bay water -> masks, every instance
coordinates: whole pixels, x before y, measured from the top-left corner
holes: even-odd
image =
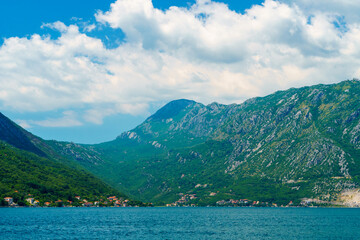
[[[0,208],[0,239],[6,239],[360,239],[360,209],[326,208],[215,208],[164,208],[157,207],[153,208]]]

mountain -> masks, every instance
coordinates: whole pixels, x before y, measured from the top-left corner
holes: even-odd
[[[133,130],[123,133],[113,141],[95,145],[85,145],[52,141],[47,143],[59,154],[78,163],[119,190],[145,201],[153,201],[159,204],[177,201],[202,205],[212,204],[224,200],[245,198],[251,200],[282,204],[286,204],[291,201],[297,204],[305,198],[321,201],[334,201],[340,199],[340,193],[357,189],[360,181],[360,83],[357,79],[330,85],[319,85],[277,92],[268,96],[250,99],[242,104],[225,105],[214,103],[207,105],[184,99],[170,102]]]
[[[37,147],[36,148],[35,144],[41,142],[40,139],[25,130],[13,122],[1,113],[0,114],[0,140],[1,140],[10,144],[16,147],[17,148],[31,152],[41,156],[45,156],[46,154]]]
[[[60,199],[64,201],[69,200],[74,201],[75,196],[80,196],[89,200],[96,200],[102,197],[118,195],[117,196],[125,197],[125,195],[116,190],[94,176],[84,169],[78,164],[61,157],[43,140],[28,132],[0,113],[0,201],[0,205],[4,204],[3,199],[6,197],[13,197],[18,204],[26,205],[26,197],[32,196],[44,204],[44,202],[54,202]]]

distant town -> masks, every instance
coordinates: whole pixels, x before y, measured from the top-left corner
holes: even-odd
[[[90,201],[80,196],[75,196],[73,201],[68,200],[64,201],[59,199],[55,201],[46,201],[42,202],[33,197],[30,193],[28,196],[25,200],[26,200],[25,204],[19,204],[15,201],[13,197],[5,197],[4,199],[8,207],[17,207],[21,206],[36,207],[120,207],[139,206],[133,203],[131,200],[122,198],[122,197],[118,198],[117,196],[112,196],[105,198],[101,198],[96,201]]]
[[[320,202],[314,199],[304,199],[298,204],[294,204],[293,200],[288,202],[290,203],[284,205],[275,203],[265,202],[246,199],[230,199],[228,200],[220,200],[216,202],[215,206],[224,207],[281,207],[296,207],[298,206],[303,207],[320,206],[324,206],[329,205],[325,202]],[[179,200],[169,204],[166,204],[166,207],[182,207],[180,206],[189,207],[196,207],[200,205],[195,201],[199,198],[194,194],[188,194],[180,193],[179,196],[180,196]],[[212,192],[208,195],[212,197],[216,196],[216,192]]]
[[[13,197],[4,197],[5,207],[136,207],[153,206],[152,202],[145,204],[140,202],[134,201],[120,197],[114,196],[106,197],[102,197],[97,200],[89,200],[80,196],[75,196],[71,200],[42,201],[37,200],[33,195],[27,193],[27,198],[19,204]],[[220,200],[210,206],[227,207],[299,207],[332,206],[326,202],[313,199],[304,199],[298,204],[294,204],[292,200],[287,204],[283,205],[279,205],[276,203],[265,202],[246,199],[230,199],[226,200]],[[199,200],[196,194],[189,194],[179,193],[180,198],[176,201],[165,205],[165,207],[193,207],[204,206],[197,201]],[[212,197],[216,195],[216,193],[209,193]]]

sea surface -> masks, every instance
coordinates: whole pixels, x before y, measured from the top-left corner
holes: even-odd
[[[360,239],[360,209],[316,208],[232,208],[227,208],[0,208],[0,239],[152,239],[273,239]]]

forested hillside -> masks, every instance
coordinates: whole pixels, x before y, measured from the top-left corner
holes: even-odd
[[[55,150],[64,156],[77,162],[115,187],[143,200],[170,203],[190,194],[193,198],[187,203],[206,204],[214,204],[221,200],[243,198],[267,202],[275,202],[284,204],[290,201],[299,203],[302,198],[316,198],[333,202],[343,190],[359,188],[360,160],[360,83],[357,79],[330,85],[320,85],[280,91],[265,97],[251,99],[241,104],[223,105],[215,103],[206,106],[189,100],[179,100],[169,103],[136,128],[119,136],[116,140],[96,145],[86,145],[58,142],[48,142]]]
[[[10,196],[17,205],[27,205],[30,203],[26,199],[33,198],[37,200],[39,205],[43,205],[48,202],[54,205],[57,200],[60,206],[62,203],[77,202],[77,205],[81,205],[79,199],[75,199],[76,195],[88,201],[98,201],[102,198],[104,202],[110,196],[124,197],[126,196],[93,175],[75,162],[62,157],[57,153],[43,140],[26,131],[6,117],[0,113],[0,205],[9,205],[3,199]],[[139,202],[132,202],[135,204],[142,204]]]

